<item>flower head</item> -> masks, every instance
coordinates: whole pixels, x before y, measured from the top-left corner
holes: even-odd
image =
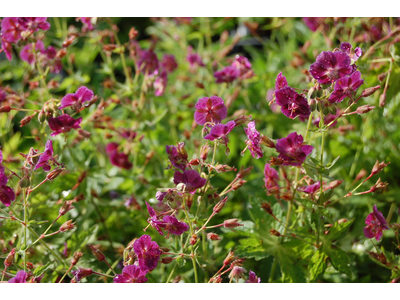
[[[320,181],[315,182],[314,184],[299,188],[300,191],[301,189],[301,191],[309,194],[313,194],[318,191],[320,190]]]
[[[255,273],[254,272],[250,270],[249,273],[248,280],[244,283],[261,283],[261,278],[257,277]]]
[[[109,156],[110,161],[112,165],[125,169],[131,169],[133,165],[128,159],[128,155],[122,152],[118,152],[118,144],[116,143],[109,143],[106,147],[106,152]]]
[[[6,207],[10,206],[11,202],[15,201],[15,194],[14,190],[10,187],[5,185],[0,185],[0,200]]]
[[[148,281],[149,280],[145,277],[148,271],[149,270],[144,270],[139,267],[140,266],[134,265],[128,265],[123,268],[122,273],[123,274],[119,274],[114,277],[114,283],[143,283]]]
[[[229,141],[227,136],[233,129],[236,126],[235,121],[230,121],[225,124],[217,124],[212,127],[209,134],[208,134],[203,138],[208,140],[213,141],[220,138],[222,139],[225,145],[227,145]]]
[[[1,28],[2,38],[8,42],[10,43],[14,43],[18,42],[21,38],[21,34],[23,30],[24,31],[26,27],[22,24],[19,22],[17,17],[6,17],[2,19],[1,24]]]
[[[239,73],[239,78],[244,79],[250,78],[254,76],[254,72],[251,68],[252,66],[249,60],[245,57],[238,55],[237,56],[236,54],[235,59],[232,63],[232,66],[239,70],[240,74]]]
[[[155,96],[159,96],[163,95],[164,92],[168,82],[167,73],[166,71],[162,70],[160,74],[155,80],[153,84],[153,86],[155,90]]]
[[[48,172],[51,168],[49,161],[51,161],[55,158],[53,158],[54,152],[52,144],[52,140],[49,139],[46,143],[44,152],[43,153],[39,158],[39,159],[34,169],[34,170],[38,169],[42,167],[44,171]]]
[[[382,213],[377,209],[376,205],[374,205],[373,210],[373,212],[368,215],[365,221],[367,225],[364,229],[364,233],[367,238],[371,238],[375,237],[376,240],[379,241],[383,234],[382,231],[384,230],[388,230],[389,228],[386,220]]]
[[[166,151],[169,157],[171,164],[175,167],[184,171],[188,162],[187,158],[188,158],[187,154],[185,148],[184,150],[185,143],[181,142],[183,143],[178,143],[178,147],[177,147],[173,145],[166,145]]]
[[[5,91],[3,91],[0,87],[0,103],[6,100],[6,95]]]
[[[334,82],[344,76],[349,75],[353,72],[354,68],[351,65],[351,60],[349,56],[345,52],[339,51],[333,52],[325,51],[317,56],[316,62],[311,65],[309,71],[312,76],[321,84],[329,84]]]
[[[298,116],[301,118],[308,118],[311,112],[311,110],[305,97],[297,93],[293,88],[287,86],[275,91],[276,102],[281,108],[282,113],[289,118],[293,119]],[[280,84],[284,84],[283,80]]]
[[[161,63],[161,67],[168,73],[172,73],[178,66],[174,55],[169,54],[165,54],[162,59]]]
[[[188,54],[186,58],[190,65],[190,69],[193,70],[197,67],[199,66],[203,67],[205,66],[200,55],[197,53],[193,52],[193,48],[190,46],[188,50]]]
[[[138,256],[139,266],[142,271],[153,270],[157,265],[159,260],[162,253],[158,245],[155,241],[152,241],[150,235],[143,235],[135,241],[133,246],[135,254]]]
[[[362,85],[364,81],[361,79],[361,75],[360,71],[357,71],[348,76],[344,76],[338,80],[336,81],[334,89],[328,100],[332,103],[339,103],[341,102],[347,97],[353,98],[355,95],[358,88]]]
[[[260,133],[256,130],[255,125],[255,121],[251,121],[253,122],[249,122],[247,128],[243,128],[248,138],[246,141],[246,143],[253,157],[257,159],[261,158],[264,155],[260,146],[261,137]]]
[[[362,52],[361,48],[358,47],[353,50],[351,44],[347,42],[345,42],[340,44],[340,49],[343,53],[344,52],[349,55],[349,56],[353,62],[357,61],[360,56],[361,58]]]
[[[45,49],[44,43],[40,40],[38,40],[35,44],[31,43],[32,44],[28,44],[21,50],[20,55],[22,60],[28,62],[29,64],[33,64],[36,62],[35,53],[35,52],[38,53],[44,51]]]
[[[164,216],[163,221],[165,224],[164,226],[165,230],[171,234],[175,235],[179,235],[178,236],[182,234],[186,231],[189,230],[189,225],[184,222],[179,221],[175,216],[174,216],[166,215],[168,216]]]
[[[150,76],[156,75],[158,74],[159,64],[158,59],[155,53],[151,50],[141,50],[139,54],[139,58],[138,63],[139,68],[143,74],[147,74],[146,73]]]
[[[270,164],[266,163],[264,170],[264,174],[265,178],[264,177],[265,185],[268,194],[273,194],[280,190],[278,189],[280,188],[278,183],[279,181],[279,176],[278,171],[271,167]]]
[[[72,129],[77,129],[81,128],[80,124],[82,121],[82,117],[75,119],[71,117],[67,114],[65,114],[55,118],[51,117],[50,117],[48,121],[49,126],[52,131],[51,136],[55,136],[62,133],[66,133],[70,131]]]
[[[244,274],[248,271],[242,267],[236,266],[235,265],[229,275],[230,278],[235,278],[237,280],[244,277]]]
[[[19,270],[21,271],[18,271],[15,277],[11,278],[8,282],[9,283],[26,283],[27,275],[27,273],[23,270]]]
[[[216,83],[229,83],[233,82],[236,78],[238,78],[240,74],[240,70],[233,66],[228,66],[226,67],[220,71],[216,71],[214,74],[214,76],[216,79]]]
[[[199,125],[203,125],[207,122],[216,123],[220,123],[227,115],[227,109],[222,98],[215,96],[205,97],[199,99],[195,106],[196,110],[194,116],[195,121]]]
[[[280,153],[278,157],[283,160],[283,165],[290,166],[300,166],[304,162],[306,158],[312,151],[313,147],[309,145],[304,145],[302,135],[299,135],[295,132],[289,134],[286,138],[278,139],[276,145],[276,150]]]
[[[46,30],[50,29],[50,24],[51,23],[47,22],[47,17],[21,17],[17,19],[19,23],[24,29],[25,30],[27,30],[31,32],[35,32],[39,30],[39,29],[42,30],[46,31]]]
[[[76,108],[74,109],[79,109],[81,107],[82,103],[92,100],[92,99],[94,95],[93,91],[84,86],[82,86],[74,93],[68,94],[62,98],[61,102],[61,106],[59,108],[60,110],[65,108],[68,107],[73,106]]]
[[[194,170],[186,170],[182,173],[178,171],[175,171],[174,176],[174,183],[177,185],[181,183],[185,184],[185,190],[183,191],[193,194],[197,191],[196,190],[204,186],[205,185],[207,180],[204,178],[202,178],[198,172]]]

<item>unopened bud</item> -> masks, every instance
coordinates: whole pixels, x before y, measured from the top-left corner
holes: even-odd
[[[390,162],[388,163],[383,162],[383,160],[380,164],[378,160],[377,160],[372,170],[371,174],[373,175],[377,174],[383,170],[389,163],[390,165]]]
[[[195,245],[197,243],[198,237],[196,234],[193,234],[190,239],[190,243],[191,245]]]
[[[7,267],[11,266],[13,263],[14,258],[16,250],[14,247],[7,256],[5,260],[4,261],[4,265]]]
[[[46,178],[51,181],[52,180],[59,176],[59,174],[64,170],[62,169],[55,169],[53,170],[47,174]]]
[[[235,228],[241,226],[245,226],[237,221],[239,220],[237,219],[228,219],[223,222],[223,226],[226,228]]]
[[[228,197],[225,197],[225,198],[221,200],[214,206],[213,211],[216,214],[220,212],[225,205],[225,204],[228,200]]]
[[[236,171],[236,168],[228,166],[229,165],[224,165],[218,164],[215,166],[215,170],[219,173],[234,171]]]
[[[75,252],[72,259],[71,260],[71,265],[75,265],[79,262],[80,258],[84,255],[83,254],[82,252]]]
[[[251,115],[247,116],[245,115],[243,115],[239,117],[234,120],[235,123],[235,127],[239,126],[244,124],[252,119],[252,116]]]
[[[243,169],[243,166],[242,166],[236,177],[239,178],[244,178],[250,174],[252,169],[254,168],[251,165],[249,168]]]
[[[160,247],[160,251],[161,250],[165,253],[169,252],[171,250],[169,248],[165,247]],[[130,245],[132,243],[132,247],[133,247],[133,243],[131,241]]]
[[[343,219],[339,219],[337,222],[339,223],[337,224],[343,224],[348,222],[348,220],[344,218]]]
[[[219,235],[211,232],[207,234],[207,238],[210,240],[219,240],[221,239]]]
[[[93,255],[100,261],[104,261],[105,259],[105,255],[97,248],[92,245],[89,245],[89,246],[91,250]]]
[[[274,229],[270,229],[270,235],[280,237],[278,236],[282,236],[281,235],[278,231]]]
[[[375,106],[365,105],[358,107],[356,111],[359,115],[367,113],[375,108]]]
[[[317,101],[314,99],[310,99],[309,102],[310,109],[311,111],[315,111],[317,107]]]
[[[239,189],[240,187],[244,185],[244,183],[248,182],[244,180],[239,179],[241,180],[236,181],[233,185],[232,183],[232,189],[235,190]]]
[[[200,152],[200,158],[204,161],[206,160],[210,149],[210,146],[208,145],[203,145],[202,147],[201,145]]]
[[[11,110],[10,106],[3,106],[1,107],[0,108],[0,113],[7,113],[11,111]]]
[[[339,186],[343,181],[344,180],[335,180],[331,182],[330,181],[329,188],[329,189],[333,189]]]
[[[29,124],[32,118],[31,116],[27,116],[23,118],[20,122],[20,127],[21,127],[25,126]]]
[[[378,89],[380,89],[381,86],[379,84],[378,86],[372,87],[366,89],[362,92],[361,97],[366,97],[370,96],[375,93]]]
[[[266,136],[262,135],[261,134],[261,139],[260,143],[266,146],[267,147],[271,148],[275,148],[275,143],[270,139]]]
[[[273,211],[269,203],[262,203],[261,206],[261,208],[265,210],[268,214],[273,215],[274,215],[273,212]]]
[[[228,265],[234,260],[235,256],[234,252],[232,251],[230,251],[227,256],[224,260],[223,264],[226,266],[227,265]]]
[[[43,123],[46,119],[46,118],[45,114],[43,110],[41,110],[38,115],[38,119],[39,123]]]
[[[24,176],[19,182],[19,186],[22,188],[28,188],[30,185],[30,178],[28,176]]]
[[[66,213],[74,208],[72,205],[73,201],[65,201],[62,205],[59,211],[59,215],[61,216],[66,214]]]
[[[187,198],[186,199],[186,205],[188,208],[189,211],[191,207],[193,203],[193,201],[194,195],[192,194],[188,194]]]
[[[60,228],[60,232],[65,232],[69,230],[71,230],[75,228],[75,223],[72,223],[72,220],[69,220],[65,222]]]
[[[172,257],[164,257],[161,259],[161,263],[165,264],[169,264],[170,263],[174,260],[173,259]]]
[[[386,94],[384,93],[380,95],[379,101],[379,105],[380,107],[384,107],[386,103]]]
[[[384,189],[388,184],[387,182],[382,182],[380,178],[379,178],[377,182],[371,187],[370,192],[375,192],[375,191]]]
[[[361,169],[360,171],[356,176],[355,180],[358,181],[365,177],[367,175],[367,171],[365,169]]]

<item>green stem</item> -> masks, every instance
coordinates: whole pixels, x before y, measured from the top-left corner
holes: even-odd
[[[169,283],[177,266],[177,264],[176,262],[168,277],[166,283]]]
[[[27,248],[26,250],[27,240],[27,228],[28,224],[27,209],[27,201],[28,195],[26,195],[26,189],[23,189],[23,193],[24,209],[24,224],[25,222],[24,231],[24,249],[25,247],[24,254],[24,271],[26,271],[26,254]]]

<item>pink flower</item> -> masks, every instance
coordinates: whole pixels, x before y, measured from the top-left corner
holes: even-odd
[[[216,78],[216,83],[230,83],[234,81],[235,79],[239,77],[240,73],[240,72],[236,67],[232,66],[228,66],[223,69],[214,73],[214,77]]]
[[[282,113],[289,118],[293,119],[298,116],[302,118],[308,118],[311,112],[311,110],[305,97],[299,94],[292,88],[288,86],[281,89],[275,91],[276,102],[281,108]]]
[[[106,152],[109,156],[110,161],[112,165],[125,169],[131,169],[133,165],[128,159],[128,155],[124,154],[126,153],[118,152],[118,149],[117,149],[119,145],[116,143],[109,143],[106,147]]]
[[[253,157],[257,159],[261,158],[264,155],[260,146],[261,137],[260,133],[256,130],[255,125],[255,121],[253,121],[248,123],[248,127],[243,129],[245,132],[248,138],[246,141],[246,143]]]
[[[49,163],[49,161],[51,161],[55,160],[53,156],[54,154],[54,152],[52,144],[52,140],[49,139],[46,143],[44,152],[43,153],[39,158],[39,159],[34,169],[34,170],[38,169],[42,167],[44,171],[48,172],[51,168],[51,166]]]
[[[316,62],[311,65],[309,71],[312,76],[321,84],[330,84],[343,77],[351,74],[354,70],[351,64],[351,60],[349,56],[344,52],[340,51],[332,52],[325,51],[317,56]]]
[[[197,191],[196,190],[202,187],[206,184],[206,179],[201,177],[199,173],[197,171],[193,170],[187,170],[182,173],[178,171],[175,171],[174,176],[174,183],[177,185],[181,183],[185,184],[185,190],[183,191],[193,194]]]
[[[332,103],[339,103],[343,101],[346,97],[353,98],[355,95],[358,88],[362,85],[364,81],[361,78],[361,74],[358,70],[352,74],[348,76],[343,76],[343,77],[336,81],[334,89],[328,100]]]
[[[152,227],[156,229],[160,234],[160,235],[164,235],[163,231],[162,230],[163,226],[163,222],[158,220],[157,215],[155,211],[150,205],[147,201],[145,201],[148,212],[150,216],[150,217],[148,220],[148,221]]]
[[[289,86],[288,85],[288,84],[285,76],[282,75],[282,72],[280,72],[277,77],[276,80],[275,85],[275,89],[277,90],[282,89]]]
[[[141,50],[139,54],[138,65],[140,70],[143,74],[147,74],[146,73],[150,76],[157,75],[158,73],[159,65],[157,57],[155,53],[151,50]]]
[[[247,79],[252,77],[254,76],[254,72],[251,68],[252,66],[249,60],[245,57],[238,55],[237,56],[236,54],[235,59],[232,63],[232,66],[239,70],[240,71],[239,78],[243,79]]]
[[[35,32],[39,30],[40,29],[45,31],[49,29],[50,29],[50,23],[47,22],[47,17],[21,17],[17,19],[19,23],[24,29],[24,30],[28,30],[31,32]]]
[[[304,162],[306,158],[312,151],[313,147],[309,145],[304,145],[302,135],[299,135],[295,132],[289,134],[286,138],[278,139],[276,145],[276,150],[280,153],[278,157],[283,160],[283,165],[290,166],[300,166]]]
[[[1,40],[2,44],[2,48],[4,52],[6,55],[7,59],[11,61],[12,57],[12,46],[10,42],[9,42],[3,38]],[[0,30],[0,34],[1,36],[1,32]]]
[[[155,96],[159,96],[163,95],[164,92],[168,82],[167,73],[167,72],[163,70],[160,75],[156,78],[153,84],[153,86],[155,90]]]
[[[198,66],[203,67],[205,66],[200,55],[194,52],[193,53],[193,48],[190,46],[189,45],[188,54],[186,58],[190,65],[190,68],[192,71],[196,69]]]
[[[168,215],[163,217],[164,226],[165,230],[171,234],[176,235],[178,236],[182,234],[186,231],[189,230],[189,225],[184,222],[179,221],[175,216],[172,216]]]
[[[80,21],[82,22],[83,26],[83,31],[87,31],[87,30],[91,31],[95,28],[94,27],[91,21],[92,18],[90,17],[80,17]]]
[[[143,271],[149,270],[153,270],[157,265],[159,260],[162,253],[158,245],[155,241],[152,241],[150,235],[143,235],[135,241],[133,246],[135,254],[137,255],[140,269]]]
[[[18,22],[18,18],[14,17],[4,17],[1,22],[1,26],[2,38],[8,42],[10,43],[14,43],[18,42],[21,38],[21,32],[25,30],[25,26],[22,24]]]
[[[279,187],[280,188],[278,183],[279,181],[279,175],[277,171],[278,170],[276,170],[269,165],[271,164],[266,163],[264,170],[264,174],[265,178],[264,177],[265,185],[268,194],[274,194],[279,191]]]
[[[351,58],[353,62],[357,61],[360,56],[361,58],[362,52],[361,48],[358,47],[353,50],[351,44],[347,42],[345,42],[340,44],[340,49],[341,51],[346,53]]]
[[[226,146],[227,146],[228,142],[229,142],[228,135],[236,125],[234,121],[230,121],[225,124],[217,124],[212,127],[209,134],[208,134],[203,138],[212,141],[221,138]]]
[[[250,270],[249,272],[249,276],[247,281],[244,283],[261,283],[261,278],[258,278],[254,272]]]
[[[205,97],[199,99],[195,106],[196,110],[194,116],[195,121],[199,125],[203,125],[208,122],[213,123],[220,123],[227,115],[227,109],[222,98],[215,96]]]
[[[114,279],[114,283],[143,283],[148,281],[149,280],[145,277],[148,271],[149,270],[144,270],[139,267],[140,266],[132,265],[128,265],[123,268],[122,273],[123,274],[120,274],[116,275]]]
[[[89,101],[93,98],[94,94],[93,91],[84,86],[82,86],[74,93],[68,94],[62,98],[61,102],[61,106],[59,108],[60,110],[65,108],[68,107],[73,106],[77,110],[81,108],[82,104],[83,103]]]
[[[27,273],[25,271],[21,270],[19,271],[18,271],[15,277],[11,278],[8,282],[9,283],[26,283],[27,275]]]
[[[184,171],[188,162],[187,158],[188,158],[186,150],[184,149],[185,143],[181,142],[182,143],[178,143],[178,147],[177,147],[173,145],[166,145],[166,151],[169,157],[171,164],[175,167]]]
[[[20,53],[21,59],[29,63],[29,64],[33,64],[36,62],[35,55],[35,51],[37,56],[38,55],[40,54],[38,53],[44,51],[45,48],[43,42],[40,40],[39,40],[35,43],[37,44],[28,44],[22,49]],[[33,51],[33,46],[35,46],[35,48]]]
[[[299,188],[300,191],[301,189],[301,191],[309,194],[313,194],[318,191],[320,190],[320,181],[315,182],[314,184]]]
[[[382,213],[378,210],[376,205],[374,205],[372,213],[368,215],[365,221],[367,225],[364,229],[364,233],[367,238],[371,238],[375,237],[376,240],[379,241],[383,234],[382,231],[384,230],[388,230],[389,228],[386,220]]]
[[[15,201],[15,195],[14,190],[10,187],[5,185],[8,183],[8,178],[5,174],[5,170],[2,164],[3,158],[2,152],[0,149],[0,200],[6,207],[10,206],[11,202]]]
[[[55,132],[51,133],[51,136],[55,136],[62,133],[66,133],[70,131],[72,129],[77,129],[81,128],[79,124],[81,123],[82,119],[82,117],[75,119],[71,117],[67,114],[65,114],[55,118],[51,117],[50,117],[48,121],[50,129]]]
[[[165,54],[162,59],[161,63],[161,67],[168,73],[172,73],[178,66],[174,55],[169,54]]]

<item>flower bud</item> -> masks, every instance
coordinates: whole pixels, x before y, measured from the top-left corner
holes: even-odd
[[[274,229],[270,229],[270,235],[280,237],[278,236],[282,236],[281,235],[278,231]]]
[[[19,186],[22,188],[28,188],[30,185],[30,179],[27,175],[23,177],[19,182]]]
[[[382,182],[380,178],[379,178],[377,182],[371,187],[370,192],[375,192],[375,191],[384,189],[388,184],[387,182]]]
[[[227,165],[224,165],[219,164],[215,165],[215,170],[219,173],[234,171],[236,171],[236,168],[231,167]]]
[[[59,211],[59,215],[61,216],[66,214],[66,213],[74,208],[72,205],[73,202],[71,201],[65,201],[62,205]]]
[[[228,197],[225,197],[225,198],[221,200],[214,206],[213,211],[216,214],[220,212],[225,205],[225,204],[228,200]]]
[[[239,219],[228,219],[223,222],[223,226],[226,228],[235,228],[240,226],[244,226],[244,225],[239,223],[238,220]]]
[[[86,138],[90,138],[91,137],[91,133],[85,130],[79,130],[78,133],[84,137]]]
[[[93,272],[91,268],[84,268],[80,267],[79,266],[78,271],[73,271],[71,272],[74,276],[77,282],[80,282],[81,280],[82,279],[89,276],[93,274]]]
[[[251,165],[249,168],[243,169],[243,166],[242,166],[236,177],[239,178],[244,178],[250,174],[252,169],[254,168]]]
[[[370,96],[375,93],[378,89],[380,89],[381,86],[379,84],[378,86],[372,87],[366,89],[362,92],[361,97],[366,97]]]
[[[207,238],[210,240],[219,240],[221,239],[219,235],[211,232],[207,234]]]
[[[235,256],[234,252],[232,251],[230,251],[227,256],[224,260],[223,264],[226,266],[227,265],[228,265],[234,260]]]
[[[380,95],[379,102],[379,107],[384,107],[386,103],[386,94],[384,93]]]
[[[377,174],[383,170],[389,163],[390,165],[390,162],[388,163],[383,162],[383,160],[380,164],[379,161],[380,160],[377,160],[372,170],[371,174],[373,175]]]
[[[199,237],[195,234],[194,233],[190,239],[190,243],[191,245],[195,245],[197,242],[198,238]]]
[[[204,161],[206,160],[210,149],[210,146],[208,145],[203,145],[202,147],[201,145],[200,152],[200,158]]]
[[[16,250],[14,247],[7,256],[5,260],[4,259],[4,263],[5,267],[8,267],[12,265],[13,263],[14,258]]]
[[[232,189],[235,190],[239,189],[240,187],[244,185],[244,183],[248,182],[244,180],[239,179],[241,180],[236,181],[233,185],[232,183]]]
[[[343,181],[344,180],[335,180],[331,182],[330,183],[328,187],[329,189],[333,189],[339,186]]]
[[[195,166],[200,164],[200,160],[197,158],[190,160],[189,164],[192,166]]]
[[[29,124],[32,118],[31,116],[27,116],[23,118],[20,122],[20,127],[21,127],[25,126]]]
[[[361,169],[360,171],[356,176],[355,180],[358,181],[360,180],[367,175],[367,171],[365,169]]]
[[[314,99],[310,99],[309,102],[310,109],[311,111],[315,111],[317,107],[317,101]]]
[[[163,257],[160,262],[164,264],[168,264],[172,262],[173,260],[173,258],[171,257]]]
[[[65,222],[60,228],[60,232],[65,232],[69,230],[71,230],[75,228],[75,223],[72,223],[72,220],[69,220]]]
[[[358,107],[356,111],[359,115],[367,113],[375,108],[375,106],[365,105]]]
[[[41,110],[38,115],[38,119],[39,123],[43,123],[46,119],[45,114],[43,110]]]
[[[26,262],[26,265],[27,269],[32,270],[33,268],[33,264],[30,262]]]
[[[274,215],[273,212],[273,211],[269,203],[262,203],[261,206],[261,208],[265,210],[268,214],[273,215]]]
[[[7,113],[11,111],[11,107],[9,106],[3,106],[1,107],[0,108],[0,113]]]
[[[55,169],[53,170],[47,174],[46,178],[51,181],[52,180],[59,176],[59,174],[64,170],[62,169]]]
[[[190,194],[189,193],[186,199],[186,205],[188,208],[189,211],[191,207],[193,203],[193,201],[194,195]]]
[[[275,143],[270,139],[266,136],[262,135],[261,134],[261,139],[260,143],[266,146],[267,147],[271,148],[275,148]]]
[[[161,250],[165,253],[166,253],[170,251],[170,249],[166,247],[160,247],[160,251]],[[133,244],[132,242],[132,246],[133,248]]]
[[[243,115],[239,117],[234,120],[235,124],[235,127],[239,126],[244,124],[252,119],[252,116],[251,115],[247,116]]]
[[[75,252],[72,259],[71,260],[71,265],[75,265],[79,262],[80,258],[84,255],[83,254],[82,252]]]
[[[104,261],[105,259],[105,255],[97,248],[92,245],[89,245],[89,246],[91,250],[93,255],[97,257],[96,258],[100,261]]]

